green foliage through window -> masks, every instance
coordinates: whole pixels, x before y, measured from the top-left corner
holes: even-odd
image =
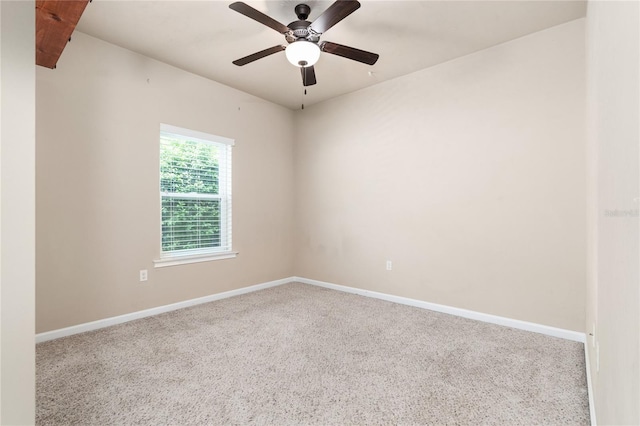
[[[171,252],[188,250],[220,248],[223,244],[223,218],[225,199],[221,192],[221,165],[224,173],[224,161],[222,162],[226,146],[220,144],[196,140],[163,132],[161,136],[160,163],[160,182],[162,201],[162,252]]]

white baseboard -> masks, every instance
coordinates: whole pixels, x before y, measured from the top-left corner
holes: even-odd
[[[98,329],[196,305],[210,302],[277,286],[294,281],[374,298],[449,314],[480,321],[543,334],[551,336],[584,343],[586,338],[584,333],[577,332],[483,313],[404,297],[350,287],[299,277],[290,277],[216,294],[117,316],[42,333],[36,334],[36,343],[42,342]]]
[[[590,416],[590,422],[591,426],[595,426],[597,425],[595,408],[595,404],[592,384],[591,371],[591,367],[588,348],[587,349],[588,343],[584,343],[585,359],[586,369],[587,385],[589,402]]]
[[[293,277],[292,279],[298,282],[369,297],[439,312],[453,315],[475,320],[509,327],[538,333],[574,341],[585,343],[586,339],[585,333],[578,332],[509,318],[443,305],[423,301],[409,298],[350,287],[299,277]]]
[[[225,292],[157,307],[122,315],[81,324],[47,332],[36,334],[35,339],[37,343],[85,332],[99,329],[167,312],[214,301],[269,288],[292,282],[292,277],[255,285]]]

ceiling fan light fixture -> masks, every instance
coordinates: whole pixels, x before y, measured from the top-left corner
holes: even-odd
[[[299,40],[287,45],[285,52],[286,56],[290,63],[298,67],[307,67],[315,65],[320,56],[320,47],[315,43],[304,40]]]

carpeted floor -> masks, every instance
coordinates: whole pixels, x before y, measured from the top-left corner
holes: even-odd
[[[304,424],[467,424],[535,425],[589,424],[589,416],[583,344],[302,284],[293,283],[37,345],[37,424],[127,425]]]

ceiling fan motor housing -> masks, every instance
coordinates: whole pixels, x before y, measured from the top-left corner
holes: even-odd
[[[288,37],[287,39],[290,43],[299,39],[305,39],[309,41],[315,41],[319,40],[319,36],[310,33],[308,28],[312,23],[308,21],[301,20],[295,21],[289,24],[288,26],[291,30],[293,37],[291,38]]]
[[[311,12],[311,8],[305,4],[298,4],[295,8],[295,12],[299,20],[289,23],[288,28],[292,31],[284,37],[290,44],[298,40],[303,39],[313,42],[318,42],[321,35],[309,30],[312,23],[306,20]]]

